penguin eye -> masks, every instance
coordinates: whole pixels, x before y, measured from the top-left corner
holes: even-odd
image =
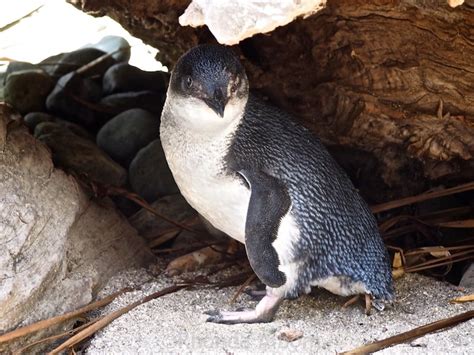
[[[191,76],[187,76],[185,79],[185,84],[188,89],[190,89],[191,88],[193,84],[193,80]]]

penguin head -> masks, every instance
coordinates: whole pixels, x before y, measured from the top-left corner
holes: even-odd
[[[174,68],[171,76],[168,96],[172,95],[174,101],[181,101],[181,106],[191,106],[186,110],[200,113],[193,115],[196,121],[203,120],[215,121],[207,123],[213,124],[233,120],[236,116],[241,117],[247,101],[249,92],[248,81],[244,68],[235,54],[230,48],[220,45],[201,45],[190,50],[179,59]]]

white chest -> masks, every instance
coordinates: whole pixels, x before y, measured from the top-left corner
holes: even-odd
[[[191,206],[195,209],[216,228],[224,232],[233,238],[243,243],[245,239],[245,223],[250,196],[250,191],[239,179],[223,173],[223,157],[227,152],[229,141],[227,136],[221,136],[205,137],[197,135],[192,135],[187,132],[168,126],[165,121],[160,130],[161,139],[168,163],[177,184],[182,194]]]

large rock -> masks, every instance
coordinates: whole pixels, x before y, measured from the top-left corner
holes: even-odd
[[[158,139],[141,149],[131,163],[129,169],[129,180],[134,192],[135,192],[149,202],[155,201],[160,197],[177,193],[179,190],[174,180],[166,160],[160,140]]]
[[[151,256],[143,241],[123,217],[105,199],[100,205],[89,199],[81,190],[73,178],[54,168],[48,149],[27,132],[26,128],[16,124],[7,124],[7,118],[3,111],[4,106],[0,106],[0,242],[2,249],[0,256],[0,333],[80,307],[94,299],[97,292],[111,276],[120,270],[144,264],[151,260]],[[8,344],[1,344],[0,352],[7,351]]]
[[[363,0],[328,1],[325,9],[311,16],[297,19],[266,34],[257,34],[239,43],[234,49],[239,54],[246,69],[251,88],[256,89],[279,107],[289,112],[319,136],[325,144],[363,151],[381,178],[370,181],[358,176],[357,186],[370,193],[366,197],[375,203],[418,194],[434,185],[450,185],[474,180],[474,131],[471,123],[474,116],[474,98],[472,87],[474,80],[474,48],[469,30],[474,26],[473,0],[453,9],[444,1],[407,0],[393,1]],[[75,4],[84,11],[111,16],[137,37],[159,49],[158,59],[170,68],[185,51],[198,44],[216,42],[208,28],[202,27],[179,26],[178,19],[190,4],[191,0],[143,0],[127,3],[127,11],[123,11],[125,0],[76,0]],[[206,24],[214,9],[209,5],[249,7],[272,3],[266,8],[304,5],[308,1],[229,1],[199,0],[192,3],[205,4],[210,13],[204,15]],[[233,25],[245,14],[232,11],[217,19],[218,25],[241,30]],[[259,25],[280,11],[254,11],[244,20]],[[350,162],[355,154],[348,154],[343,158]]]
[[[9,74],[6,80],[4,91],[4,99],[23,115],[33,111],[43,111],[45,108],[45,102],[46,98],[54,86],[54,80],[43,71],[39,69],[33,70],[25,70],[13,72]]]
[[[147,72],[126,63],[119,63],[109,68],[103,78],[103,89],[105,94],[110,94],[118,92],[137,91],[154,91],[162,93],[166,92],[169,77],[168,73],[161,71]]]
[[[140,149],[149,144],[150,142],[159,137],[159,117],[141,109],[131,109],[118,115],[105,124],[100,130],[97,135],[97,142],[98,146],[111,156],[114,160],[127,167]]]
[[[105,153],[92,141],[74,134],[64,127],[48,127],[49,129],[43,134],[38,136],[38,139],[43,142],[51,149],[53,161],[56,165],[87,179],[107,185],[117,186],[121,186],[125,184],[127,179],[127,174],[126,170],[113,160]],[[45,125],[45,122],[40,125]]]
[[[97,123],[96,119],[97,115],[94,104],[100,100],[102,93],[101,86],[93,80],[75,73],[70,73],[61,77],[56,84],[53,90],[47,98],[46,103],[48,110],[60,116],[83,125],[92,129],[97,128]]]
[[[315,13],[323,8],[326,4],[326,0],[275,1],[271,0],[255,1],[232,1],[210,0],[193,0],[184,13],[179,18],[179,23],[183,26],[188,26],[196,27],[206,25],[220,44],[234,45],[247,38],[251,37],[256,34],[269,32],[280,26],[286,25],[299,16],[308,16]]]

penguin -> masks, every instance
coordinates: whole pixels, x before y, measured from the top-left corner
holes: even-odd
[[[265,295],[254,309],[234,312],[210,311],[208,321],[225,324],[271,322],[284,299],[293,299],[310,292],[312,286],[318,286],[340,296],[363,295],[375,301],[374,305],[382,305],[393,300],[394,294],[389,256],[379,233],[374,216],[345,173],[333,159],[317,137],[288,114],[249,93],[249,82],[244,68],[236,54],[230,48],[220,45],[200,45],[188,51],[177,62],[172,72],[160,124],[160,138],[168,164],[181,193],[191,206],[216,228],[244,244],[251,267],[260,280],[266,285]]]

